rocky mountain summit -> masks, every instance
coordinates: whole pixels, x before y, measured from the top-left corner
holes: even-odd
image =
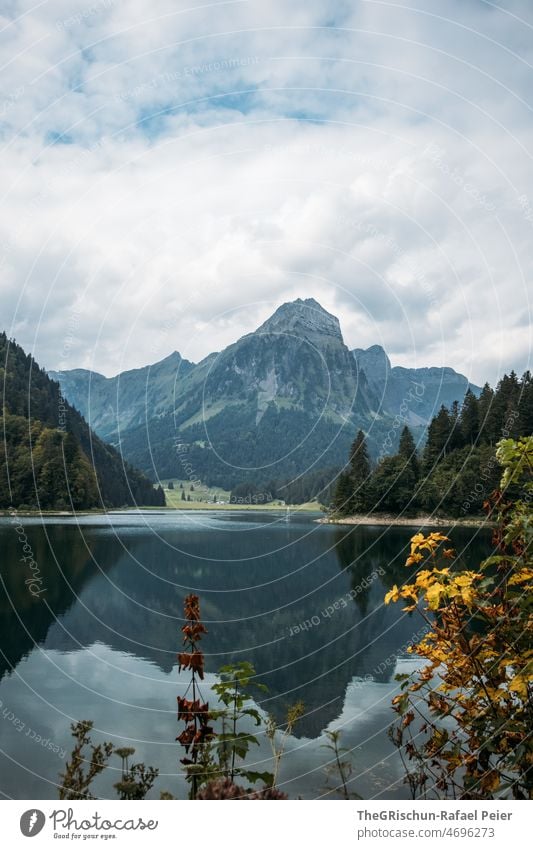
[[[255,332],[248,333],[222,351],[210,355],[196,365],[185,360],[176,352],[158,363],[109,378],[82,369],[49,374],[60,383],[65,396],[76,406],[100,435],[119,446],[125,457],[155,477],[183,476],[183,445],[196,478],[227,486],[249,475],[298,475],[317,467],[342,463],[357,427],[368,433],[369,446],[375,455],[398,414],[420,434],[443,403],[461,402],[470,385],[467,378],[448,368],[407,369],[392,366],[386,352],[378,345],[350,351],[343,339],[339,321],[314,299],[298,299],[280,306]],[[178,457],[175,444],[182,446]]]
[[[303,300],[299,298],[294,301],[281,305],[270,318],[266,321],[251,335],[270,334],[292,335],[305,338],[312,341],[313,337],[320,337],[322,344],[329,337],[337,342],[344,343],[338,318],[329,313],[313,298]]]

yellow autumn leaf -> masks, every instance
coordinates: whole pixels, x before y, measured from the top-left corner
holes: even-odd
[[[465,572],[454,578],[451,583],[451,590],[450,595],[454,598],[460,596],[462,600],[465,604],[470,605],[475,600],[477,591],[472,585],[475,580],[481,577],[479,574],[471,572]]]
[[[399,589],[396,584],[395,584],[391,590],[387,592],[384,598],[384,602],[387,606],[392,600],[394,602],[398,601],[400,597],[400,593]]]
[[[494,688],[487,685],[486,684],[485,689],[490,698],[495,701],[499,701],[500,699],[504,698],[508,695],[506,691],[501,688]]]
[[[423,560],[424,558],[422,554],[420,553],[414,553],[409,556],[406,561],[406,565],[409,566],[413,565]]]
[[[418,596],[414,585],[404,585],[399,592],[400,597],[413,600],[416,603],[418,600]]]
[[[475,599],[475,594],[474,590],[470,587],[463,587],[461,590],[461,597],[463,602],[468,606],[472,604]]]
[[[429,579],[432,577],[432,572],[428,570],[423,570],[417,574],[416,581],[415,580],[416,586],[424,589],[428,587],[429,583]]]
[[[459,587],[467,587],[471,586],[473,579],[473,574],[469,572],[458,575],[454,580],[454,584]]]
[[[410,541],[412,547],[415,546],[415,547],[425,540],[425,538],[423,534],[419,532],[412,537]]]
[[[442,649],[437,646],[429,645],[431,646],[424,647],[423,654],[430,660],[435,664],[440,664],[445,662],[448,658],[447,653]]]
[[[428,540],[431,540],[432,542],[449,541],[448,537],[438,532],[434,532],[429,534]]]
[[[533,569],[527,568],[523,568],[510,578],[508,582],[509,585],[513,585],[520,584],[533,579]]]
[[[492,792],[498,789],[500,785],[500,778],[499,774],[496,770],[492,770],[487,773],[483,777],[481,781],[481,787],[488,792]]]
[[[434,610],[438,608],[439,603],[441,595],[446,591],[446,587],[438,582],[437,581],[426,590],[426,597],[429,607]]]
[[[528,682],[528,676],[523,673],[517,673],[512,680],[509,685],[509,691],[516,693],[519,697],[525,700],[528,696],[528,690],[527,686]]]

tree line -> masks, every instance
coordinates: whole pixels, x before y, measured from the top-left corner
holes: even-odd
[[[330,466],[313,470],[289,479],[271,478],[263,484],[252,481],[242,481],[232,488],[230,498],[230,503],[264,504],[274,501],[281,500],[289,504],[301,504],[316,500],[324,504],[329,504],[338,473],[338,467]]]
[[[501,379],[494,391],[487,383],[477,398],[470,389],[466,394],[462,405],[455,403],[448,409],[443,405],[430,423],[424,448],[419,452],[408,426],[402,429],[397,454],[383,457],[375,466],[371,463],[364,434],[361,429],[353,442],[347,464],[338,477],[331,504],[332,511],[339,515],[370,513],[414,514],[423,511],[456,517],[480,513],[488,496],[498,485],[500,472],[496,456],[496,443],[503,438],[516,438],[533,434],[533,379],[528,370],[520,379],[512,372]]]

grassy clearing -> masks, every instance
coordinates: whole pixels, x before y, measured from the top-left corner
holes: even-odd
[[[167,508],[182,510],[197,510],[201,509],[218,510],[258,510],[277,511],[286,509],[285,502],[276,500],[268,504],[230,504],[230,492],[219,487],[195,486],[191,490],[191,483],[187,480],[172,479],[175,489],[168,489],[169,480],[160,481],[163,486],[167,503]],[[300,505],[291,505],[291,511],[320,511],[320,506],[316,501]],[[182,496],[183,492],[185,496],[185,501]],[[190,497],[190,502],[186,497]]]
[[[259,504],[255,505],[243,504],[229,504],[198,502],[179,502],[174,504],[167,500],[167,508],[181,510],[210,510],[258,511],[282,512],[286,510],[286,505],[280,506],[278,502],[274,502],[269,504]],[[304,504],[294,505],[290,505],[291,515],[301,511],[321,511],[320,505],[316,502],[310,502]]]
[[[161,482],[164,489],[167,502],[167,506],[177,509],[193,509],[193,504],[197,509],[199,505],[203,507],[209,504],[209,506],[216,506],[215,503],[229,502],[230,496],[230,492],[219,487],[196,486],[188,480],[171,479],[174,485],[174,489],[169,489],[167,480]],[[182,494],[186,495],[183,501]],[[186,500],[190,496],[190,501]]]

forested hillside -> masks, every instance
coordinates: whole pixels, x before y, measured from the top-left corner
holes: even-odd
[[[360,430],[352,446],[347,465],[339,477],[332,504],[335,514],[346,515],[365,512],[414,513],[422,511],[457,517],[481,513],[484,501],[498,485],[501,473],[495,454],[495,446],[499,439],[526,436],[533,434],[533,381],[529,371],[520,379],[513,373],[502,378],[495,390],[486,383],[478,399],[472,392],[468,391],[461,407],[456,403],[449,409],[443,405],[429,425],[427,439],[423,452],[419,457],[411,432],[406,426],[402,432],[397,454],[384,457],[372,468],[368,455],[365,434]]]
[[[4,450],[0,467],[0,507],[27,507],[44,509],[63,508],[83,509],[100,506],[111,507],[127,505],[165,505],[164,493],[161,488],[156,489],[144,475],[122,460],[116,450],[106,444],[93,433],[79,412],[62,397],[59,384],[52,380],[19,345],[8,339],[5,333],[0,333],[0,383],[2,394],[2,408],[0,418],[4,444]]]
[[[282,500],[289,504],[301,504],[315,500],[323,504],[329,504],[331,497],[339,472],[338,467],[332,466],[311,471],[287,480],[270,478],[266,483],[256,483],[250,480],[244,480],[232,488],[230,499],[230,503],[251,503],[255,504],[268,503],[275,500]]]

